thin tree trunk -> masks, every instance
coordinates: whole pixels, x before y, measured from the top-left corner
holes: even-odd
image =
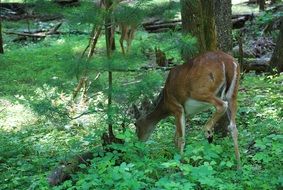
[[[3,42],[2,31],[2,21],[0,18],[0,53],[3,54],[4,53],[4,49],[3,44],[4,46]],[[1,0],[0,0],[0,4],[1,2]]]
[[[108,59],[110,59],[113,48],[114,37],[113,33],[111,15],[110,8],[113,2],[111,1],[113,0],[106,0],[104,1],[106,9],[108,12],[105,19],[105,31],[106,43],[107,55]],[[112,115],[111,111],[112,105],[112,73],[109,69],[108,76],[108,83],[109,87],[108,92],[108,131],[109,135],[112,134],[113,134],[112,123]],[[109,68],[110,70],[110,66],[109,64]]]
[[[238,61],[240,65],[241,69],[240,67],[241,72],[243,72],[243,67],[244,57],[243,42],[243,35],[241,31],[238,38],[239,52],[239,56]]]
[[[275,49],[272,56],[270,63],[271,68],[277,70],[277,73],[283,72],[283,17],[281,20],[280,30],[276,45]]]
[[[2,33],[2,25],[0,20],[0,53],[3,54],[4,54],[3,42]]]
[[[95,27],[95,31],[92,36],[92,38],[90,44],[90,48],[88,53],[88,57],[87,55],[88,59],[89,59],[93,56],[95,47],[96,47],[97,42],[101,32],[102,28],[101,26],[97,26],[99,27]]]

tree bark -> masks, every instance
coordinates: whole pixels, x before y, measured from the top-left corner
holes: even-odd
[[[231,53],[232,49],[232,21],[231,23],[232,15],[232,5],[231,0],[215,0],[215,13],[214,11],[216,23],[217,39],[217,45],[219,49],[225,52],[230,53]],[[227,136],[228,132],[227,126],[229,125],[229,119],[226,114],[221,117],[221,119],[216,123],[215,127],[215,131],[216,133],[221,135],[222,136]]]
[[[108,12],[105,18],[105,34],[106,42],[107,58],[110,59],[112,53],[113,47],[114,38],[112,26],[111,13],[111,5],[113,4],[112,0],[104,0],[105,7],[107,12]],[[112,105],[112,72],[113,71],[109,70],[108,75],[108,88],[109,86],[108,93],[108,132],[109,134],[113,133],[112,124],[112,115],[111,111]],[[110,70],[110,66],[109,64],[109,68]]]
[[[232,17],[232,5],[231,0],[216,0],[215,3],[215,19],[217,35],[217,44],[219,49],[223,51],[228,53],[232,51],[232,25],[231,21]]]
[[[259,8],[262,12],[263,11],[265,10],[265,0],[258,0]]]
[[[217,49],[217,37],[215,23],[215,0],[202,0],[202,6],[203,18],[204,32],[206,48],[206,51],[212,51]],[[230,21],[231,23],[231,20]]]
[[[201,0],[182,0],[180,1],[181,5],[182,28],[183,32],[185,35],[189,33],[196,37],[198,40],[198,49],[199,53],[202,53],[206,51],[206,47],[204,31],[203,15],[202,10],[202,4]],[[188,59],[190,58],[185,55],[183,55],[184,60]]]
[[[232,48],[232,26],[231,19],[232,15],[231,8],[231,0],[181,0],[181,9],[182,23],[182,27],[184,34],[190,33],[198,39],[199,54],[208,51],[216,50],[219,46],[223,51],[230,52]],[[221,134],[226,137],[227,134],[227,127],[229,123],[226,114],[218,123],[216,127],[216,132]],[[183,55],[183,57],[186,61],[188,58]],[[219,32],[219,34],[216,33]]]
[[[189,33],[196,37],[198,41],[198,52],[199,54],[203,53],[207,51],[216,50],[217,48],[217,38],[215,25],[214,2],[215,0],[180,0],[181,6],[182,28],[184,35]],[[186,55],[182,55],[184,60],[191,58]]]
[[[0,53],[3,54],[4,52],[3,42],[2,31],[2,19],[0,19]],[[1,2],[1,0],[0,0],[0,4]]]
[[[3,40],[2,33],[2,25],[0,20],[0,54],[4,54]]]
[[[274,67],[277,71],[277,73],[283,72],[283,18],[282,16],[281,21],[280,30],[276,45],[275,49],[272,56],[270,63],[270,65],[273,70]]]

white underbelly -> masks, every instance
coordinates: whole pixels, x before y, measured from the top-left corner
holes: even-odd
[[[198,101],[194,99],[188,99],[185,103],[184,108],[187,116],[188,115],[193,115],[206,110],[210,108],[211,106],[212,108],[212,105],[208,103],[200,101]]]

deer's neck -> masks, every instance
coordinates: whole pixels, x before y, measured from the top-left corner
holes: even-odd
[[[159,121],[165,118],[169,115],[167,110],[166,110],[164,99],[163,89],[159,96],[157,101],[158,101],[156,106],[153,110],[153,111],[149,113],[146,117],[147,122],[152,126],[156,125]]]

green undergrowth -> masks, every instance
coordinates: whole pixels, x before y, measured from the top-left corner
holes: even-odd
[[[282,189],[283,185],[282,147],[283,137],[282,133],[283,103],[282,97],[283,91],[283,76],[261,76],[250,74],[245,75],[241,82],[238,101],[239,105],[237,119],[242,167],[241,171],[236,170],[232,139],[228,137],[224,138],[216,137],[213,144],[209,144],[204,137],[202,127],[210,115],[208,111],[189,119],[190,126],[187,130],[185,154],[182,161],[173,143],[174,129],[174,118],[168,118],[160,123],[150,140],[146,143],[138,142],[134,132],[133,120],[130,119],[129,106],[138,99],[146,97],[152,100],[164,82],[164,71],[143,71],[139,73],[113,73],[113,115],[115,134],[126,141],[124,145],[112,145],[113,152],[106,152],[102,150],[100,137],[107,127],[106,98],[108,88],[107,73],[103,72],[98,80],[93,80],[99,71],[108,69],[107,64],[111,62],[112,68],[135,69],[150,64],[143,54],[133,52],[142,52],[149,40],[168,51],[170,56],[177,57],[177,50],[170,46],[171,42],[166,43],[164,38],[148,36],[141,32],[133,43],[133,51],[127,56],[121,56],[119,46],[111,61],[104,58],[103,39],[99,40],[97,52],[94,59],[87,63],[78,58],[86,47],[88,40],[86,36],[67,36],[55,38],[51,37],[36,43],[29,43],[25,45],[9,45],[5,54],[0,57],[0,189],[119,189],[220,189],[227,190]],[[67,117],[70,111],[70,97],[78,82],[75,76],[81,76],[82,69],[87,67],[92,82],[89,88],[90,106],[94,111],[90,117],[84,117],[78,121]],[[89,150],[93,151],[95,157],[89,166],[81,164],[81,171],[72,175],[71,179],[56,187],[49,187],[46,177],[62,160],[67,160],[78,154]],[[126,129],[124,133],[120,130],[122,121],[125,121]]]
[[[187,133],[185,154],[183,163],[173,145],[174,123],[172,117],[162,122],[153,135],[150,141],[143,143],[138,142],[134,134],[133,124],[129,126],[125,133],[118,132],[118,136],[127,142],[123,145],[113,145],[114,152],[106,153],[93,147],[99,146],[101,133],[106,124],[98,122],[90,127],[77,126],[70,129],[59,129],[53,126],[52,122],[47,122],[48,118],[38,119],[31,124],[27,123],[19,128],[5,129],[2,124],[0,136],[0,189],[226,189],[281,189],[283,184],[282,161],[282,129],[283,105],[282,96],[283,90],[282,86],[283,76],[259,76],[248,74],[242,80],[239,92],[239,108],[237,118],[238,123],[241,158],[243,167],[241,171],[236,171],[232,139],[216,137],[213,144],[207,144],[201,129],[209,114],[204,113],[191,119],[191,126]],[[8,107],[23,103],[17,99],[17,95],[38,97],[35,89],[45,84],[53,85],[61,91],[68,93],[75,83],[65,70],[65,66],[70,63],[64,61],[60,62],[60,57],[55,54],[64,55],[72,50],[63,45],[40,48],[36,45],[28,51],[21,49],[9,52],[1,63],[1,96],[0,119],[21,116],[29,107],[29,102],[25,102],[26,109],[15,115],[9,115],[7,111]],[[81,165],[82,171],[72,176],[72,180],[68,180],[60,186],[51,188],[47,183],[46,177],[59,161],[70,158],[78,153],[93,149],[94,154],[103,154],[93,159],[90,166]],[[52,76],[57,76],[56,82],[52,84]],[[30,79],[26,78],[31,74]],[[54,53],[54,57],[49,56]]]

